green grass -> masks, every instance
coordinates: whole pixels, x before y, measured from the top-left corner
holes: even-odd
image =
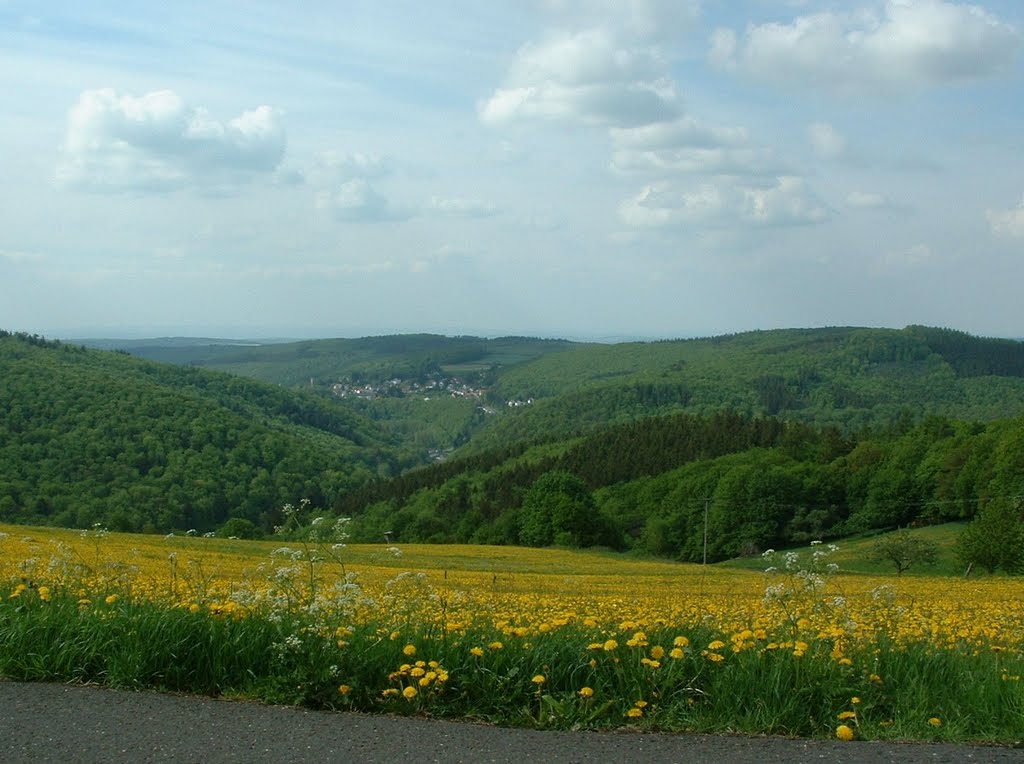
[[[967,525],[964,523],[948,523],[912,529],[913,534],[938,546],[938,559],[933,566],[914,565],[903,575],[910,576],[961,576],[966,572],[954,553],[955,540]],[[839,549],[829,557],[829,561],[838,564],[842,572],[872,575],[892,575],[895,571],[893,564],[872,560],[870,555],[874,546],[889,534],[880,533],[868,535],[849,537],[836,541]],[[731,560],[717,564],[723,567],[762,571],[769,565],[759,556]],[[789,550],[781,549],[775,551],[784,552]],[[802,551],[806,546],[799,546]]]

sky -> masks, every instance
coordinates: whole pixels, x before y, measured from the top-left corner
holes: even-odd
[[[59,337],[335,337],[408,332],[601,338],[702,336],[756,329],[827,326],[945,326],[987,336],[1024,337],[1024,4],[1017,0],[445,0],[162,2],[0,0],[0,328]]]

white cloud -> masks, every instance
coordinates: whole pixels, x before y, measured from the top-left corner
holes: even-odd
[[[917,243],[904,249],[893,250],[873,260],[870,264],[870,271],[876,275],[885,274],[895,270],[901,270],[917,267],[933,261],[934,255],[932,248],[927,243]]]
[[[70,112],[61,160],[56,175],[59,185],[89,191],[161,191],[193,186],[205,187],[231,185],[248,181],[259,175],[270,175],[282,160],[285,149],[285,135],[280,114],[268,106],[259,106],[225,122],[216,121],[205,109],[190,106],[174,92],[166,90],[148,93],[142,96],[122,95],[111,89],[85,90]]]
[[[1024,238],[1024,198],[1017,207],[1007,210],[986,210],[986,216],[993,234],[1000,236]]]
[[[380,155],[357,152],[346,153],[332,150],[323,152],[317,156],[315,164],[306,173],[307,180],[316,185],[332,185],[354,179],[378,179],[391,175],[394,162],[389,158]]]
[[[884,195],[879,193],[854,190],[848,193],[845,201],[848,206],[859,209],[868,209],[872,210],[887,209],[896,209],[897,205]]]
[[[676,41],[691,28],[699,17],[701,12],[699,0],[607,0],[542,0],[542,8],[557,21],[578,26],[608,25],[635,39]]]
[[[683,146],[699,148],[714,148],[724,146],[744,146],[749,140],[748,132],[743,128],[718,128],[701,125],[693,118],[688,117],[670,122],[662,122],[650,125],[625,129],[613,128],[610,133],[616,147],[625,148],[653,150]]]
[[[426,211],[444,216],[474,218],[489,217],[497,214],[498,210],[494,205],[477,199],[461,198],[443,198],[434,196],[426,204]]]
[[[762,175],[777,175],[781,170],[780,163],[773,152],[765,148],[751,145],[747,131],[737,127],[707,127],[688,117],[682,119],[633,128],[614,128],[610,131],[613,147],[611,167],[618,172],[653,172],[657,174]]]
[[[769,227],[803,225],[821,222],[829,217],[829,210],[808,191],[802,178],[782,175],[769,184],[754,184],[722,180],[686,189],[667,181],[646,186],[638,195],[622,203],[619,212],[623,222],[635,227],[655,228],[692,225],[702,227]]]
[[[338,220],[345,222],[381,222],[405,220],[412,216],[409,211],[395,205],[375,190],[366,179],[357,178],[343,183],[335,190],[318,192],[316,199],[317,206]]]
[[[0,249],[0,261],[5,261],[16,264],[37,262],[41,262],[44,258],[41,254],[30,252],[11,250],[6,250]]]
[[[821,158],[830,159],[836,159],[842,156],[846,150],[846,139],[831,124],[818,122],[808,126],[807,133],[814,153]]]
[[[722,69],[736,68],[753,77],[788,85],[800,84],[827,87],[852,87],[934,85],[987,77],[1005,68],[1020,50],[1022,38],[1018,30],[978,6],[941,0],[889,0],[880,14],[868,8],[844,13],[827,12],[801,16],[789,24],[771,23],[748,27],[741,42],[728,30],[720,30],[713,36],[709,60]]]
[[[500,124],[523,120],[569,121],[595,125],[628,126],[641,125],[673,118],[678,114],[678,98],[674,84],[667,76],[667,67],[656,50],[621,42],[606,28],[593,28],[581,32],[554,34],[540,44],[529,43],[520,48],[502,87],[479,106],[479,116],[484,123]]]
[[[710,40],[710,49],[708,55],[708,60],[711,65],[721,70],[732,71],[737,67],[736,56],[738,45],[737,34],[732,29],[724,28],[719,28],[714,31]]]

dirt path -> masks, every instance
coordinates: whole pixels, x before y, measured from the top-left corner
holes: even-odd
[[[371,715],[331,713],[191,697],[52,684],[0,682],[0,763],[17,764],[24,762],[242,762],[248,763],[323,762],[409,764],[423,762],[465,763],[582,762],[703,762],[760,764],[774,762],[1024,762],[1024,750],[968,746],[788,740],[784,739],[635,733],[553,732],[501,728],[465,723]]]

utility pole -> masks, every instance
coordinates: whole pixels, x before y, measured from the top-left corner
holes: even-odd
[[[708,513],[710,498],[705,496],[704,505],[704,521],[703,544],[703,565],[707,565],[708,530]]]

